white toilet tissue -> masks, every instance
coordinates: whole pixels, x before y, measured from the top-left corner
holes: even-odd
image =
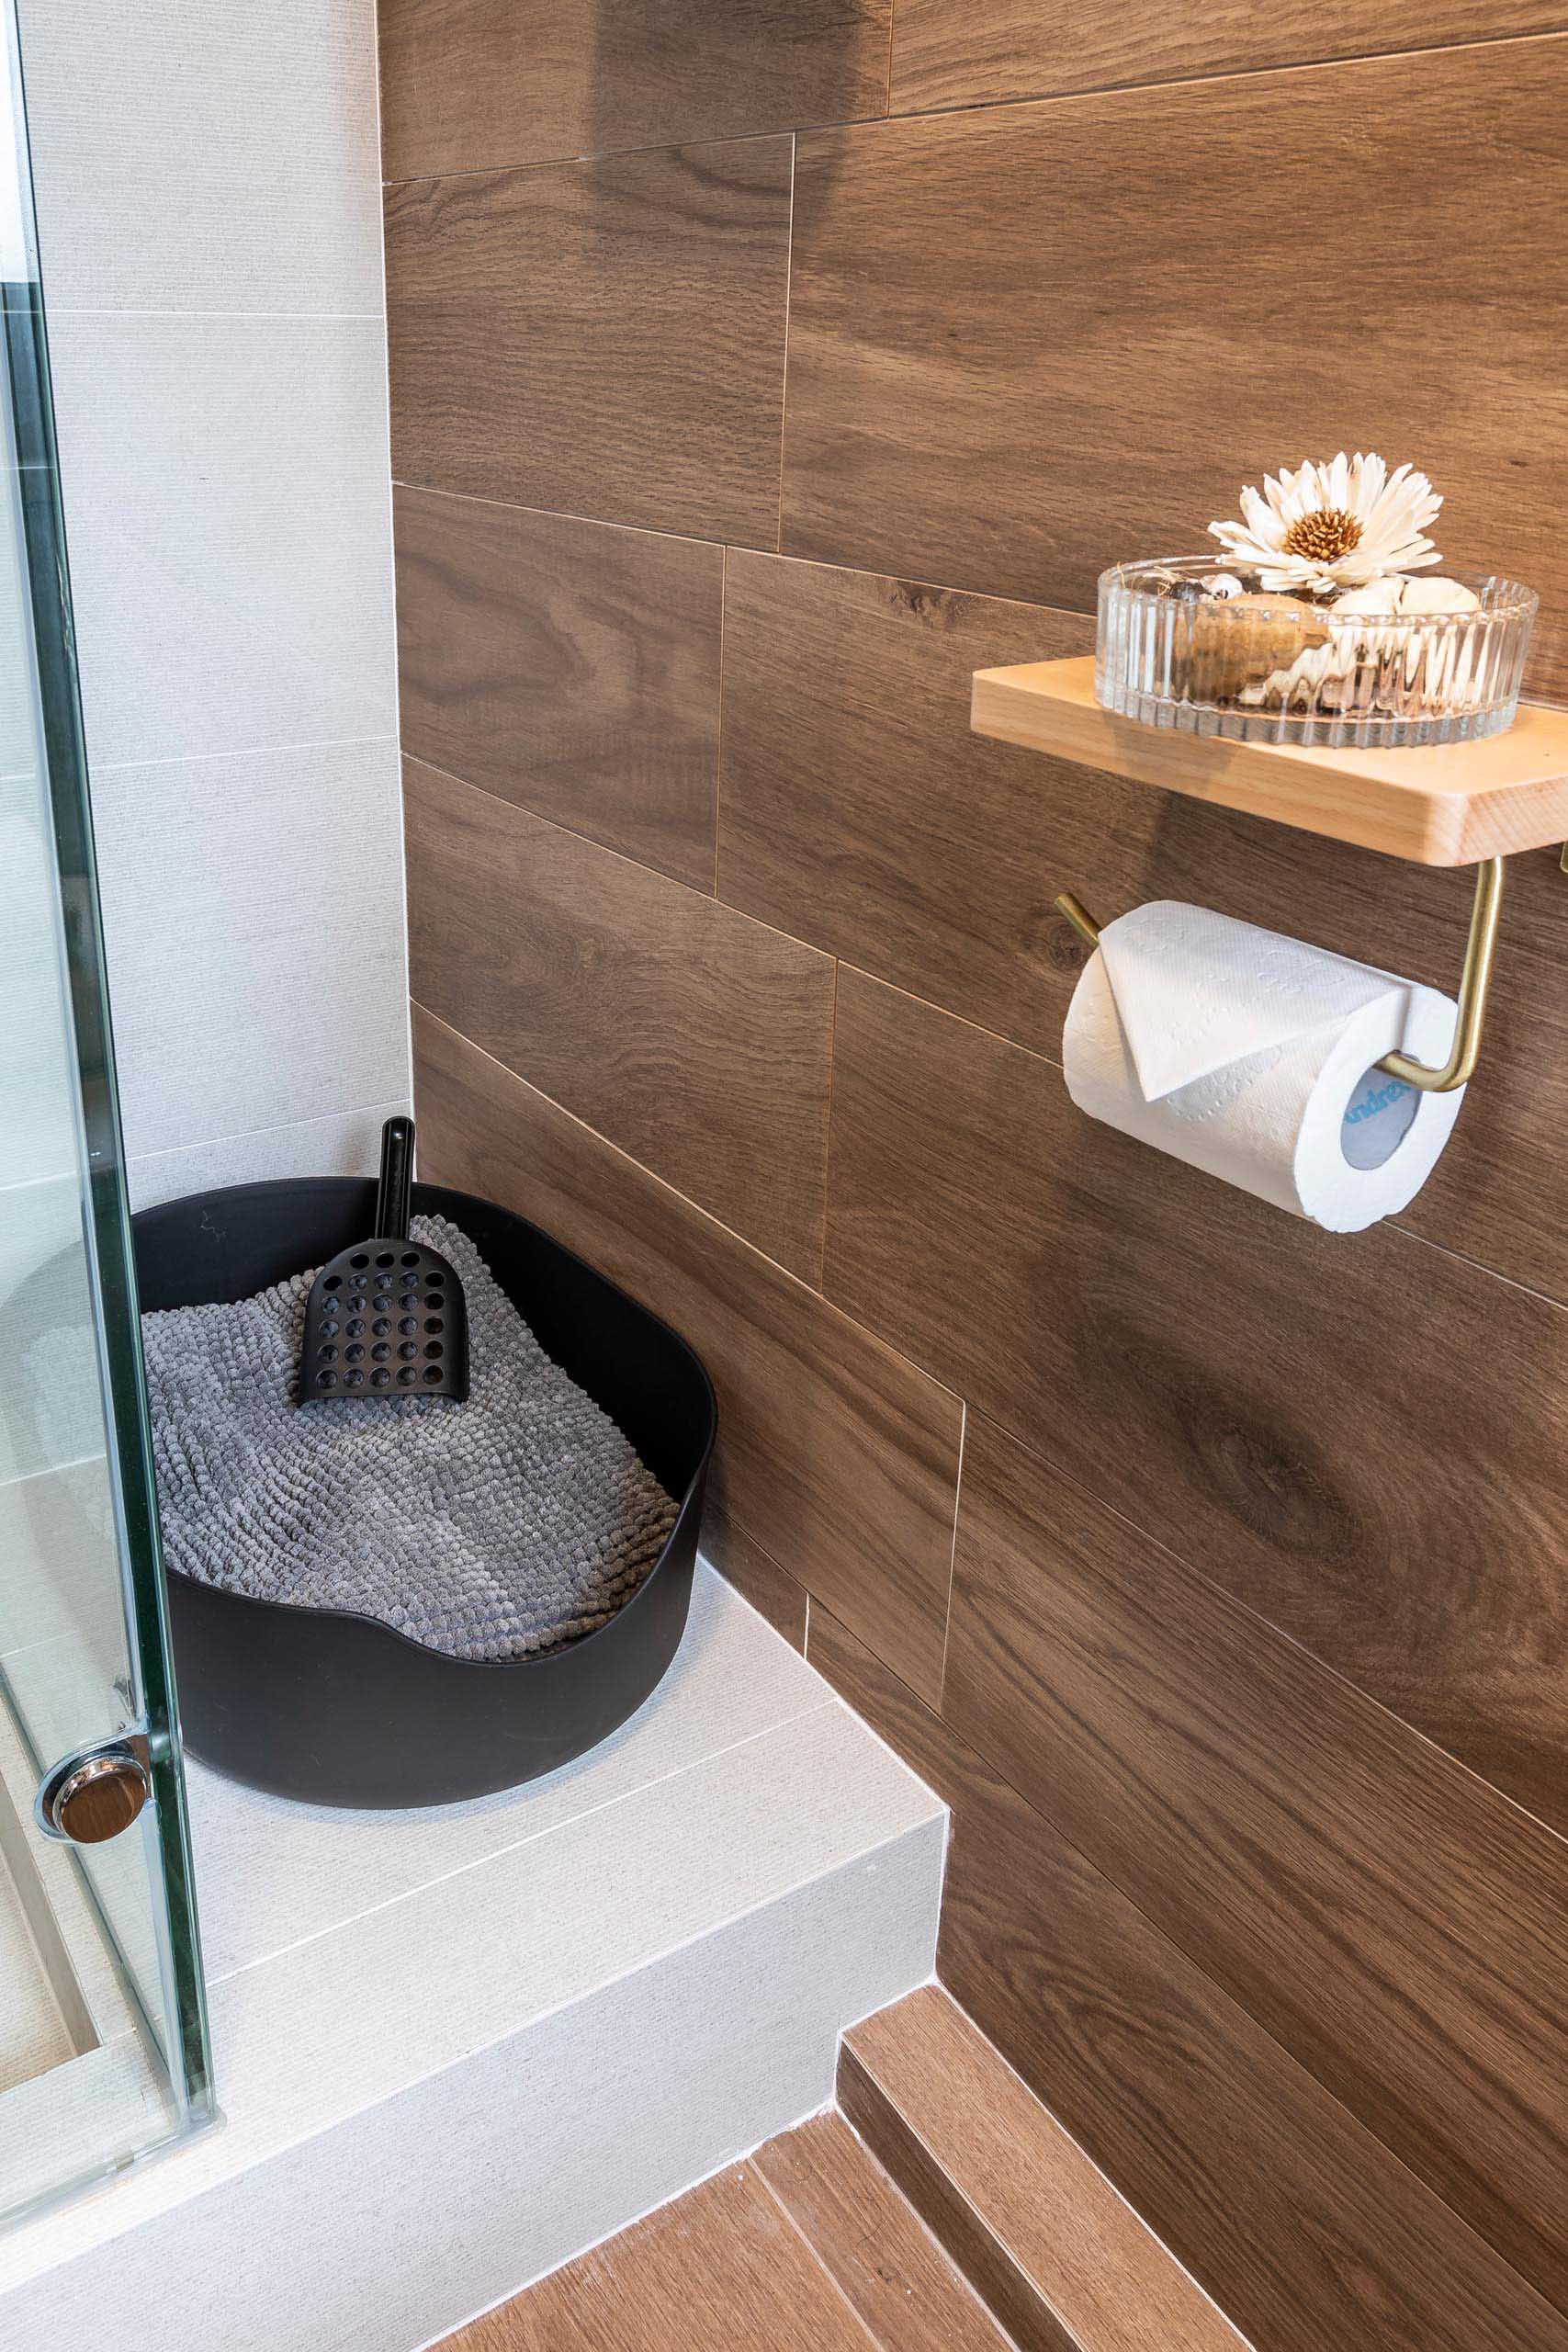
[[[1071,1099],[1089,1115],[1332,1231],[1358,1231],[1406,1206],[1425,1182],[1452,1132],[1464,1090],[1428,1094],[1404,1085],[1375,1067],[1394,1047],[1437,1064],[1448,1056],[1457,1015],[1453,1001],[1427,987],[1196,906],[1164,900],[1140,907],[1109,923],[1076,989],[1065,1026],[1064,1068]]]

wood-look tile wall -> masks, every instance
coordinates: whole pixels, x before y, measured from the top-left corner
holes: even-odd
[[[1359,442],[1427,464],[1448,493],[1442,544],[1534,581],[1547,603],[1534,690],[1568,696],[1568,570],[1559,516],[1568,449],[1568,0],[1424,0],[1415,18],[1350,0],[1044,10],[1024,0],[383,0],[388,254],[419,1103],[424,1168],[534,1215],[689,1333],[721,1391],[715,1555],[955,1805],[943,1976],[1261,2352],[1568,2350],[1568,900],[1553,854],[1516,860],[1487,1057],[1439,1174],[1400,1221],[1333,1239],[1081,1121],[1062,1091],[1058,1037],[1081,954],[1051,904],[1064,886],[1105,908],[1175,895],[1446,980],[1462,951],[1466,892],[1431,874],[977,741],[966,727],[971,669],[1087,648],[1095,569],[1114,554],[1191,543],[1261,468]]]

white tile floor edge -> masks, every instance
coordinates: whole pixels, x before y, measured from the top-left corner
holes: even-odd
[[[197,1888],[209,1904],[218,1970],[212,2002],[225,2129],[0,2245],[2,2352],[412,2352],[817,2109],[830,2098],[838,2040],[844,2027],[931,1975],[946,1829],[944,1809],[735,1593],[702,1569],[688,1641],[664,1685],[633,1722],[577,1768],[481,1805],[405,1816],[314,1815],[197,1779]]]

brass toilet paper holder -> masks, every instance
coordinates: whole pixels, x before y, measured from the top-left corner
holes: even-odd
[[[1492,972],[1503,889],[1504,860],[1500,855],[1483,861],[1477,867],[1475,892],[1462,971],[1457,996],[1457,1017],[1452,1046],[1447,1060],[1439,1067],[1429,1066],[1395,1050],[1384,1057],[1378,1066],[1408,1085],[1424,1092],[1446,1092],[1465,1085],[1473,1073],[1479,1057],[1482,1031]],[[1056,909],[1092,949],[1100,944],[1100,927],[1072,892],[1062,892],[1053,900]],[[1568,870],[1568,850],[1563,851],[1564,870]]]

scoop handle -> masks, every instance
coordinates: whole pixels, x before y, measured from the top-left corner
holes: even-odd
[[[378,1238],[405,1240],[408,1237],[414,1156],[414,1122],[405,1115],[390,1117],[383,1125],[379,1176],[374,1231]]]

